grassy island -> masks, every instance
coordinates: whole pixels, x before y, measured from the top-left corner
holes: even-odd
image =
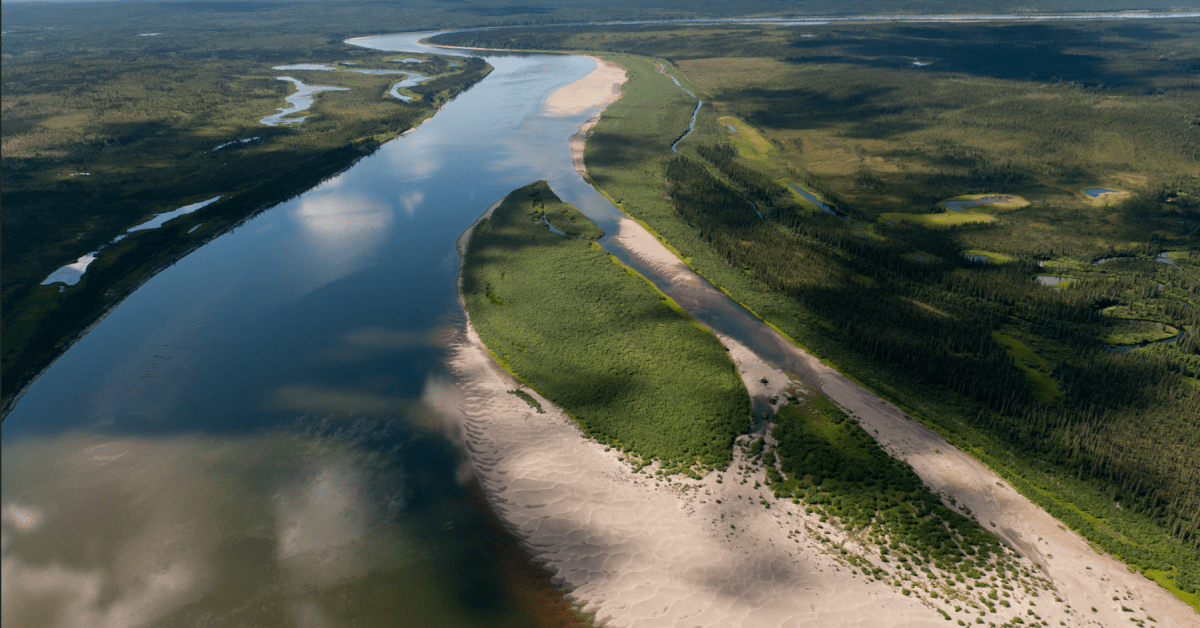
[[[714,467],[730,461],[733,439],[747,428],[750,400],[724,347],[710,332],[695,324],[646,280],[586,239],[552,232],[547,224],[571,226],[586,237],[599,237],[603,232],[575,208],[561,201],[543,180],[513,191],[489,217],[481,220],[472,232],[462,266],[462,292],[471,322],[492,354],[512,373],[555,404],[565,409],[588,435],[646,460],[656,459],[669,468]]]
[[[692,268],[803,347],[892,401],[1009,480],[1016,489],[1103,550],[1155,578],[1197,608],[1200,575],[1200,476],[1194,472],[1200,436],[1200,298],[1200,238],[1200,127],[1193,120],[1200,92],[1184,81],[1196,52],[1196,23],[1166,20],[1120,33],[1081,24],[816,25],[799,30],[758,25],[681,28],[677,25],[521,30],[441,35],[439,43],[599,51],[630,70],[622,99],[608,108],[590,134],[585,154],[588,175],[625,213],[647,225]],[[1101,207],[1078,191],[1108,184],[1129,192]],[[704,101],[693,130],[681,143],[696,103],[665,71]],[[1119,61],[1092,66],[1087,57],[1120,45]],[[1047,286],[1044,274],[1067,282]],[[1138,69],[1157,64],[1153,77]]]

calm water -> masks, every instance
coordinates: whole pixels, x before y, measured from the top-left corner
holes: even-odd
[[[3,625],[67,625],[456,626],[532,625],[532,611],[515,590],[506,548],[468,488],[457,450],[441,436],[431,409],[449,385],[439,333],[462,320],[453,285],[458,262],[453,241],[489,204],[534,179],[574,177],[567,139],[594,111],[554,119],[541,113],[546,95],[594,69],[591,59],[561,56],[505,56],[491,59],[496,71],[412,134],[390,143],[349,171],[294,200],[281,204],[192,254],[144,285],[40,377],[3,424]]]
[[[596,111],[560,117],[545,115],[543,101],[553,90],[587,75],[595,62],[578,56],[497,55],[488,57],[495,71],[410,135],[396,139],[342,175],[275,207],[183,259],[145,284],[69,351],[32,386],[2,426],[3,625],[477,626],[530,625],[547,604],[530,600],[529,566],[473,496],[459,453],[442,435],[433,409],[447,399],[445,332],[463,323],[453,284],[459,260],[453,242],[488,206],[515,188],[540,178],[597,221],[608,234],[600,243],[647,274],[701,321],[744,342],[772,360],[783,361],[778,344],[763,325],[711,287],[677,289],[633,260],[616,242],[618,211],[573,171],[567,138]],[[354,42],[384,49],[429,52],[408,34]]]

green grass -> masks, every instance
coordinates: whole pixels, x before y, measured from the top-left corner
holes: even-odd
[[[766,161],[770,159],[773,148],[769,141],[750,125],[733,116],[722,116],[718,118],[718,122],[724,125],[732,126],[737,132],[730,134],[730,140],[741,156],[750,159],[761,161]]]
[[[991,264],[1005,264],[1013,262],[1017,260],[1012,256],[1001,253],[979,249],[967,249],[960,252],[965,256],[985,256],[990,259],[983,263]]]
[[[1050,375],[1050,365],[1047,360],[1038,354],[1030,347],[1016,338],[1004,334],[998,331],[992,331],[992,338],[1005,347],[1006,351],[1012,359],[1014,366],[1024,373],[1029,384],[1032,393],[1042,404],[1053,405],[1062,402],[1062,393],[1059,388],[1057,380]]]
[[[524,401],[539,414],[545,413],[540,403],[533,397],[527,393],[521,390],[509,390],[508,393],[518,397]]]
[[[886,212],[879,215],[876,220],[879,224],[893,223],[898,224],[913,224],[931,228],[942,229],[967,225],[992,223],[996,221],[995,217],[985,213],[945,211],[941,213],[919,214],[896,212]]]
[[[967,194],[945,199],[937,205],[951,211],[958,211],[976,213],[986,213],[1012,211],[1029,206],[1030,202],[1019,196],[1004,194]],[[1004,201],[969,206],[961,210],[953,210],[947,204],[951,202],[970,201],[994,196],[1006,197]]]
[[[1169,326],[1156,322],[1137,320],[1119,321],[1115,327],[1102,337],[1104,343],[1111,346],[1132,345],[1160,341],[1177,336],[1178,332]]]
[[[1176,584],[1173,574],[1159,570],[1147,569],[1144,574],[1168,590],[1177,597],[1186,603],[1198,612],[1200,612],[1200,595],[1180,589]]]
[[[472,323],[493,355],[517,376],[544,397],[567,411],[587,434],[644,460],[657,459],[667,466],[715,468],[730,461],[733,439],[749,427],[750,401],[725,348],[636,272],[622,265],[592,242],[550,232],[541,216],[574,209],[561,202],[543,181],[512,192],[488,219],[482,220],[473,232],[463,263],[463,294]],[[579,213],[575,223],[591,222]]]

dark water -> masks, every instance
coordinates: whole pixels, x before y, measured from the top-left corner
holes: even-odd
[[[220,625],[299,626],[521,626],[553,623],[565,604],[498,526],[473,492],[459,452],[442,434],[436,410],[451,398],[444,338],[464,320],[455,295],[456,239],[487,207],[515,188],[542,178],[608,232],[601,244],[659,284],[698,319],[782,364],[785,354],[765,326],[710,286],[677,288],[632,258],[617,242],[619,211],[574,172],[567,140],[596,110],[559,118],[545,115],[543,101],[553,90],[587,75],[595,63],[583,57],[486,53],[495,71],[410,135],[392,141],[345,173],[263,214],[190,255],[146,283],[51,367],[28,391],[2,426],[3,618],[4,626],[77,625],[81,626]],[[427,52],[407,34],[354,42],[387,49]]]

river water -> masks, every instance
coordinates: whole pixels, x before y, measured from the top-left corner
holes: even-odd
[[[490,204],[529,181],[576,179],[567,138],[596,111],[557,117],[545,115],[543,101],[555,89],[585,76],[596,64],[584,57],[533,55],[490,56],[495,71],[411,134],[389,143],[335,179],[262,214],[176,263],[138,289],[37,380],[2,425],[3,624],[104,626],[220,624],[275,626],[527,626],[547,612],[528,590],[514,590],[514,571],[527,572],[460,470],[461,455],[441,434],[433,410],[448,383],[442,332],[463,321],[454,283],[458,262],[454,241]]]
[[[620,213],[573,169],[568,139],[596,110],[565,116],[548,116],[543,102],[555,89],[586,76],[596,65],[586,57],[492,53],[484,54],[495,71],[413,132],[391,142],[338,177],[260,215],[174,264],[133,293],[35,382],[2,425],[3,625],[173,626],[203,623],[273,626],[537,625],[562,598],[553,596],[473,492],[459,452],[441,433],[435,410],[448,389],[445,340],[464,319],[455,294],[456,239],[487,207],[518,186],[543,178],[608,232],[600,244],[650,277],[701,321],[781,363],[784,354],[767,328],[708,285],[675,287],[627,253],[616,240]],[[352,41],[388,51],[441,52],[414,43],[423,33]]]

